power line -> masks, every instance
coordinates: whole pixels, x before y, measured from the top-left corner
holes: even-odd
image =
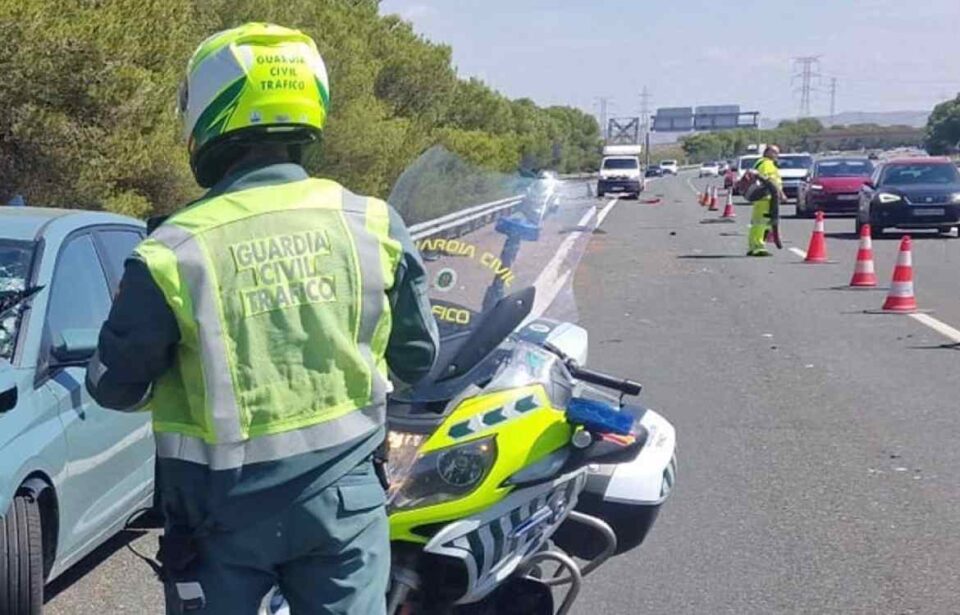
[[[793,81],[799,78],[801,81],[801,86],[795,91],[799,91],[801,95],[799,117],[809,117],[811,114],[811,92],[815,89],[813,85],[814,79],[819,80],[821,76],[819,72],[819,56],[802,56],[793,59],[795,71],[799,66],[799,72],[793,75]]]
[[[650,109],[649,104],[652,97],[648,90],[647,86],[644,86],[640,95],[641,107],[641,127],[644,132],[645,133],[649,131],[649,125]]]
[[[650,101],[652,97],[648,90],[647,86],[645,85],[640,95],[641,107],[641,141],[643,146],[644,160],[644,165],[649,167],[650,155]]]
[[[600,122],[601,136],[605,143],[609,135],[608,126],[607,128],[608,121],[607,117],[608,111],[608,104],[613,101],[608,97],[598,97],[600,109]]]
[[[836,76],[831,78],[830,95],[830,121],[832,125],[836,112],[836,102],[837,80]]]

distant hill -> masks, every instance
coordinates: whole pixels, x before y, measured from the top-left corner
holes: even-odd
[[[924,128],[931,111],[906,111],[872,112],[849,111],[840,113],[833,117],[817,117],[826,128],[833,125],[871,124],[885,126],[905,125],[916,128]],[[767,121],[761,120],[762,128],[775,128],[780,120],[771,120]]]

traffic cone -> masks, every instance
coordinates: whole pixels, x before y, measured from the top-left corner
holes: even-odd
[[[732,197],[732,189],[728,189],[726,195],[726,199],[724,208],[721,217],[724,218],[731,219],[736,217]]]
[[[717,206],[717,197],[716,188],[714,187],[710,189],[709,206],[708,211],[718,211],[719,209]]]
[[[897,262],[893,274],[890,290],[882,308],[883,312],[908,313],[917,312],[917,304],[914,294],[911,247],[911,236],[904,236],[901,242]]]
[[[818,264],[827,263],[827,256],[824,227],[824,216],[822,211],[816,211],[816,217],[815,226],[807,251],[805,262]]]
[[[705,206],[708,204],[709,198],[708,192],[706,186],[703,191],[699,197],[699,203],[701,206]]]
[[[866,224],[861,227],[860,240],[860,244],[856,259],[855,268],[850,284],[851,287],[873,287],[877,286],[877,278],[875,272],[872,248],[871,230],[869,224]]]

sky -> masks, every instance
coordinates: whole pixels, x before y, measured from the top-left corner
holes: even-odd
[[[830,77],[837,77],[836,112],[926,110],[960,91],[959,0],[694,0],[381,0],[381,13],[396,13],[413,23],[415,30],[432,41],[450,45],[459,75],[479,78],[510,97],[528,97],[542,105],[572,105],[597,114],[600,96],[610,98],[610,116],[631,116],[639,114],[641,89],[648,87],[651,108],[739,103],[742,110],[759,110],[765,118],[792,118],[799,114],[800,97],[792,58],[800,56],[820,56],[818,90],[812,93],[812,115],[830,114]]]

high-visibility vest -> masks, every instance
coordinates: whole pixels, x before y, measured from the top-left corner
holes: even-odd
[[[782,181],[779,169],[774,161],[766,157],[762,157],[755,163],[754,168],[758,174],[768,179],[772,182],[779,188],[782,188]]]
[[[401,245],[389,237],[389,212],[385,202],[352,194],[332,180],[306,179],[224,193],[201,201],[173,215],[136,248],[175,315],[181,335],[173,367],[155,382],[150,407],[159,456],[204,464],[214,469],[228,469],[340,445],[383,425],[388,382],[385,354],[391,327],[391,313],[386,291],[393,286]]]

